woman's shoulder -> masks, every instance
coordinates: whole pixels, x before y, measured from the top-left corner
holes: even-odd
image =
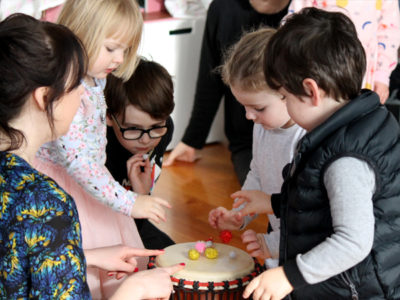
[[[38,171],[32,167],[24,160],[18,156],[9,153],[5,154],[3,152],[0,156],[1,171],[0,176],[0,191],[8,196],[7,204],[16,206],[23,210],[29,210],[29,207],[42,207],[46,206],[61,210],[66,208],[70,209],[71,198],[56,182],[46,175]]]

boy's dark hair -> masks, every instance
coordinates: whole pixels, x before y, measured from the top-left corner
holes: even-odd
[[[118,78],[110,74],[107,78],[107,83],[105,89],[105,96],[108,108],[108,112],[117,115],[122,114],[125,118],[125,109],[128,105],[132,105],[141,110],[147,113],[154,119],[167,119],[172,112],[174,107],[173,94],[173,84],[171,76],[165,68],[158,63],[141,58],[137,67],[133,75],[125,82]]]
[[[270,40],[265,50],[264,71],[267,82],[270,87],[276,89],[282,87],[294,95],[307,96],[303,86],[303,79],[308,78],[315,80],[319,87],[336,100],[342,99],[349,100],[357,96],[361,89],[366,66],[366,59],[363,47],[357,36],[355,27],[351,20],[342,13],[334,12],[329,12],[314,8],[304,8],[299,12],[288,17],[285,22]]]
[[[64,26],[52,23],[39,21],[32,17],[22,14],[12,14],[0,23],[0,130],[7,136],[9,145],[5,150],[14,150],[19,148],[24,138],[23,133],[10,126],[10,121],[19,115],[30,95],[38,87],[49,87],[49,93],[47,97],[46,110],[50,126],[54,129],[53,104],[67,92],[71,91],[79,86],[82,79],[86,72],[87,57],[84,48],[79,40],[69,29]]]

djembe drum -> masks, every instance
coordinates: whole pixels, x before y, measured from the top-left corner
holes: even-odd
[[[188,254],[189,250],[194,248],[195,243],[183,243],[170,246],[165,249],[165,253],[155,258],[151,258],[149,264],[149,268],[160,267],[165,267],[180,263],[186,263],[185,268],[171,276],[174,287],[174,292],[169,299],[186,300],[212,300],[210,299],[220,300],[243,299],[242,294],[246,285],[256,276],[264,270],[249,254],[242,250],[235,247],[224,244],[214,243],[213,246],[218,252],[217,258],[209,259],[204,255],[200,255],[199,259],[193,260],[189,259]]]

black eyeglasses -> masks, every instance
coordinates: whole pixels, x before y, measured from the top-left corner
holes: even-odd
[[[120,130],[122,134],[122,137],[127,140],[137,140],[141,138],[145,133],[147,133],[151,139],[155,139],[159,138],[163,136],[167,133],[168,129],[167,126],[155,126],[151,128],[147,129],[142,129],[134,127],[124,128],[122,128],[115,116],[112,113],[111,115],[113,119],[116,123]]]

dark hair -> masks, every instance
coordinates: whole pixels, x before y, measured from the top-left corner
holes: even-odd
[[[40,87],[49,87],[49,93],[47,98],[46,109],[47,115],[51,129],[54,130],[53,104],[67,92],[71,91],[80,85],[81,80],[86,72],[86,56],[85,51],[79,40],[70,30],[63,26],[48,22],[41,22],[32,17],[22,14],[12,14],[0,23],[0,129],[10,140],[10,146],[5,150],[14,150],[19,148],[24,138],[23,133],[9,125],[10,121],[18,115],[34,90]]]
[[[147,113],[154,119],[167,119],[172,112],[174,107],[173,94],[173,83],[170,75],[165,68],[158,63],[141,58],[135,71],[131,77],[125,82],[111,74],[107,78],[107,83],[105,89],[105,96],[108,108],[108,112],[117,115],[122,114],[125,118],[125,109],[127,105],[132,105],[141,110]]]
[[[355,27],[351,20],[342,13],[334,12],[329,12],[314,8],[304,8],[299,12],[288,17],[285,22],[270,40],[265,51],[264,72],[268,85],[274,89],[284,88],[292,94],[302,96],[307,95],[303,87],[303,79],[308,78],[315,80],[319,87],[336,100],[341,99],[348,100],[357,96],[360,92],[366,66],[366,59],[363,47],[357,36]]]

